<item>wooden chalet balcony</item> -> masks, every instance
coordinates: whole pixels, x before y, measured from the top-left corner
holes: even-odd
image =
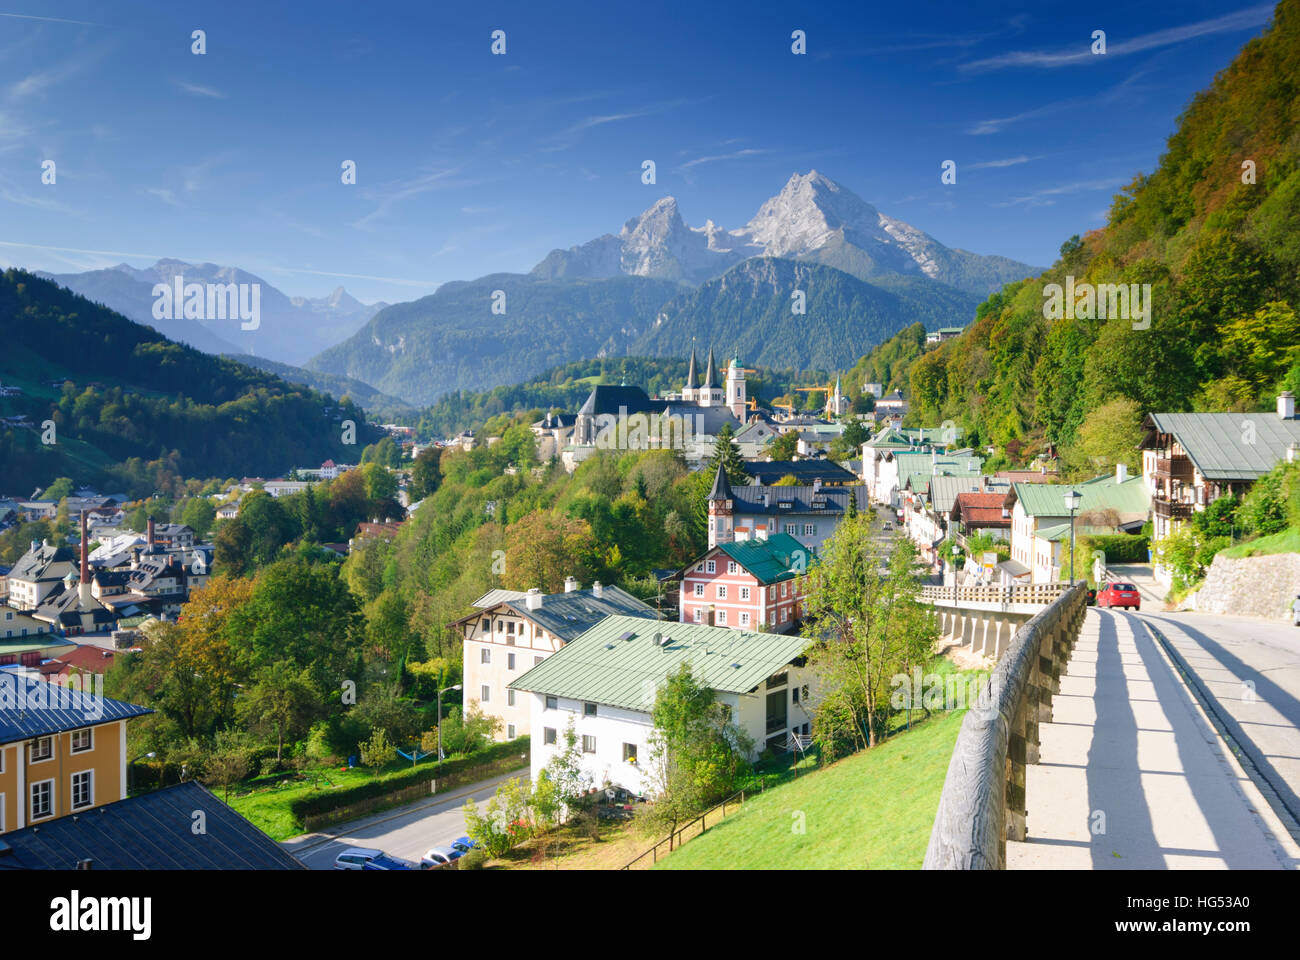
[[[1190,519],[1194,511],[1194,504],[1165,500],[1156,498],[1152,502],[1153,510],[1156,516],[1166,519],[1181,520]]]
[[[1190,460],[1184,456],[1179,456],[1168,458],[1160,458],[1156,460],[1154,474],[1157,479],[1174,480],[1189,484],[1193,482],[1194,474],[1194,468]]]

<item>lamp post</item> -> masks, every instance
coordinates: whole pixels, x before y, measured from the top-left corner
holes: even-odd
[[[1070,582],[1072,586],[1075,581],[1075,513],[1081,504],[1081,494],[1072,489],[1063,496],[1065,506],[1070,516],[1070,559],[1071,573]]]
[[[442,747],[441,725],[443,717],[441,711],[441,694],[449,690],[461,690],[463,685],[457,684],[446,688],[440,689],[437,693],[438,731],[438,755],[439,761],[445,759]]]
[[[133,784],[133,764],[143,758],[153,759],[157,754],[152,751],[136,757],[128,761],[127,767],[128,777],[128,790]]]

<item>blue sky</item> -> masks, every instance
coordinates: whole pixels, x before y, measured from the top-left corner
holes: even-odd
[[[1102,225],[1112,194],[1139,172],[1152,170],[1181,110],[1270,18],[1272,6],[1221,0],[1017,4],[966,2],[886,4],[713,3],[393,4],[0,1],[0,264],[66,272],[170,256],[242,266],[292,295],[321,296],[341,283],[362,300],[410,300],[449,280],[529,269],[550,251],[608,233],[664,195],[676,196],[687,223],[740,227],[794,173],[816,168],[887,212],[954,246],[1046,265],[1067,236]],[[957,161],[957,185],[940,184],[940,164]],[[357,186],[340,184],[340,163],[357,163]],[[794,29],[806,31],[808,54],[790,53]],[[207,54],[190,53],[194,29],[206,30]],[[506,55],[489,52],[494,29],[506,31]],[[1107,54],[1088,52],[1096,29],[1106,30]],[[640,182],[644,159],[657,162],[657,184]],[[57,184],[41,184],[41,163],[56,162]]]

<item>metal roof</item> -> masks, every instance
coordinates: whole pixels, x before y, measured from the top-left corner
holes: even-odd
[[[1149,433],[1142,446],[1149,446],[1154,432],[1170,434],[1183,448],[1202,475],[1213,481],[1255,479],[1270,471],[1278,462],[1285,460],[1288,446],[1300,442],[1300,419],[1281,419],[1274,411],[1251,413],[1152,413],[1144,422]]]
[[[151,709],[129,703],[57,686],[10,671],[0,671],[0,744],[26,741],[34,738],[154,713]]]
[[[304,865],[196,781],[186,782],[0,835],[0,869],[75,869],[79,861],[91,860],[93,870],[142,869],[221,870],[244,869],[305,869]],[[192,830],[197,810],[204,813],[204,831],[197,834]]]
[[[769,486],[750,485],[731,488],[735,515],[784,515],[837,516],[843,514],[851,496],[860,513],[868,508],[867,488],[861,484],[839,486],[822,486],[816,489],[813,485]]]
[[[1007,498],[1008,507],[1014,507],[1015,502],[1019,501],[1028,516],[1069,518],[1069,512],[1064,508],[1063,495],[1072,488],[1082,496],[1076,516],[1093,509],[1114,508],[1124,522],[1146,516],[1150,511],[1151,493],[1142,476],[1133,476],[1119,484],[1113,475],[1104,475],[1085,482],[1072,484],[1013,483]]]
[[[652,708],[658,687],[684,664],[689,664],[694,680],[720,693],[747,693],[802,654],[813,641],[798,635],[748,632],[679,622],[653,623],[636,618],[610,617],[586,632],[509,684],[512,688],[648,712]],[[653,640],[656,632],[670,639],[666,645],[656,645]]]
[[[526,596],[526,591],[514,590],[509,590],[498,588],[489,591],[471,603],[474,607],[482,609],[496,606],[508,600],[520,599]]]
[[[802,481],[809,482],[819,479],[825,484],[857,483],[860,478],[832,460],[821,458],[812,458],[794,461],[770,461],[746,460],[743,464],[745,472],[757,480],[758,484],[774,484],[786,475],[790,475]]]
[[[764,540],[757,539],[719,544],[717,548],[766,585],[790,579],[796,575],[795,566],[801,564],[804,571],[811,565],[812,559],[807,548],[789,534],[777,533]]]
[[[576,590],[542,596],[542,603],[537,609],[528,609],[526,597],[507,600],[500,604],[515,614],[527,618],[551,634],[567,642],[610,615],[624,615],[638,618],[659,619],[660,615],[655,609],[618,587],[608,585],[602,587],[602,596],[596,597],[591,590]]]

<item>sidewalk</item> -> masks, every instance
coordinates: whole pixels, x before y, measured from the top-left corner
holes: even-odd
[[[1007,843],[1007,864],[1010,869],[1061,868],[1088,869],[1175,869],[1200,868],[1295,869],[1300,867],[1300,849],[1278,821],[1261,794],[1232,757],[1164,653],[1135,615],[1090,608],[1068,669],[1053,700],[1053,722],[1040,725],[1041,760],[1027,768],[1028,841]]]

